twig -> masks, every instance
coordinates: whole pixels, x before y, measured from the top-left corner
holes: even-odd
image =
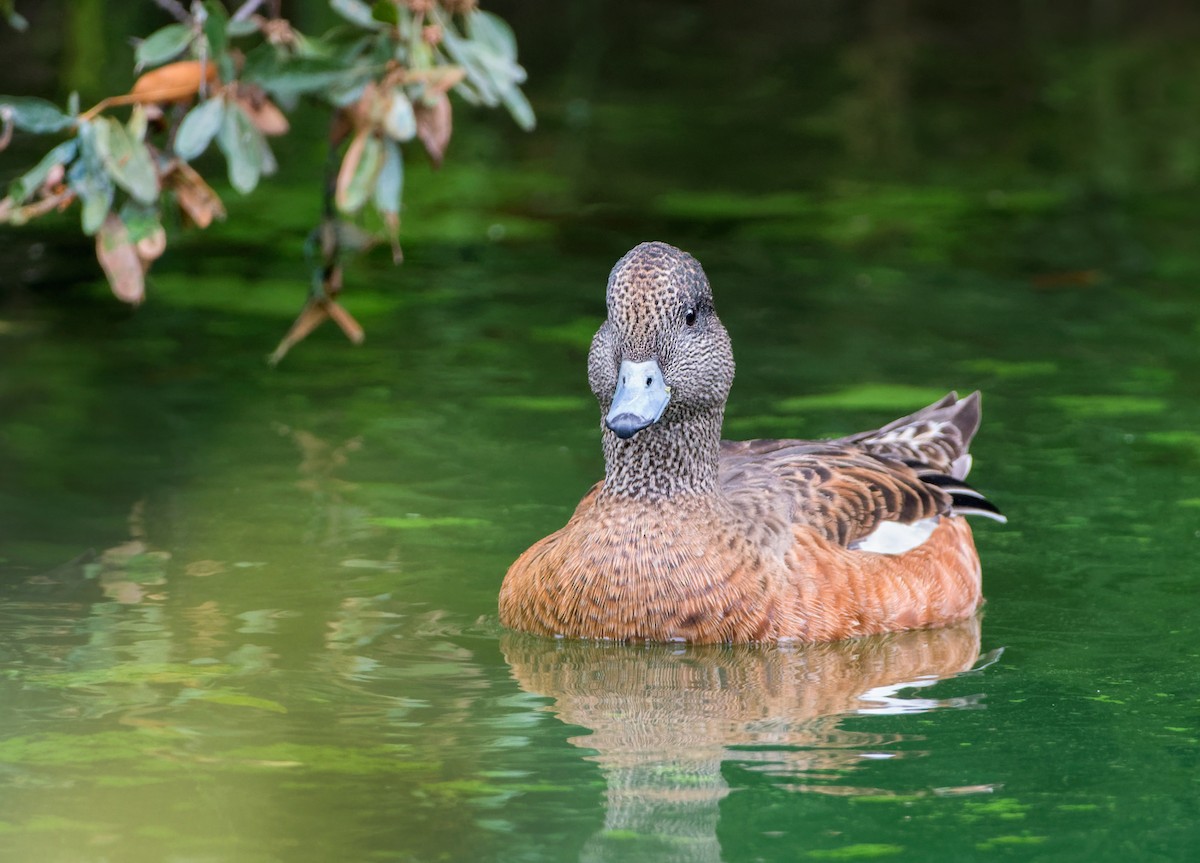
[[[153,2],[178,20],[183,23],[191,23],[191,18],[184,7],[176,0],[153,0]]]
[[[230,20],[239,22],[247,19],[256,12],[265,0],[246,0],[233,15]]]
[[[321,294],[326,297],[333,297],[340,291],[341,237],[338,228],[338,217],[335,200],[340,161],[340,146],[345,137],[345,126],[336,112],[331,119],[322,200],[322,220],[319,228],[321,260]]]
[[[339,149],[348,129],[338,112],[331,118],[322,203],[322,217],[320,223],[310,232],[305,245],[305,254],[312,271],[309,295],[299,315],[267,361],[274,368],[292,348],[328,319],[334,320],[353,343],[358,344],[363,340],[362,327],[334,300],[342,289],[341,241],[335,202],[337,177],[340,160]]]
[[[76,197],[74,191],[69,188],[63,188],[62,190],[22,207],[13,207],[11,198],[7,197],[0,201],[0,222],[4,222],[21,225],[57,209],[65,208]]]

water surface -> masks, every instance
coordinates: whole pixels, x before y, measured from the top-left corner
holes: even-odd
[[[267,195],[232,205],[228,224],[174,246],[136,313],[117,306],[66,229],[7,235],[0,353],[0,857],[63,861],[1032,859],[1184,860],[1200,839],[1200,699],[1196,565],[1200,542],[1200,413],[1197,381],[1196,128],[1163,117],[1197,116],[1192,55],[1177,44],[1198,22],[1152,6],[1127,39],[1094,9],[1084,37],[1068,22],[1032,11],[1005,29],[997,12],[969,20],[885,3],[788,22],[767,2],[738,22],[682,4],[644,4],[624,18],[587,3],[566,14],[507,9],[526,48],[542,127],[529,138],[466,112],[443,172],[411,167],[403,268],[371,256],[354,266],[346,302],[368,328],[368,343],[354,350],[323,329],[272,371],[263,363],[304,292],[300,241],[317,209],[308,175],[318,159],[301,144]],[[972,479],[1008,512],[1009,525],[978,525],[988,603],[981,618],[958,628],[827,646],[775,648],[592,645],[527,639],[498,627],[494,598],[509,561],[563,521],[601,471],[597,410],[585,384],[586,345],[603,314],[603,282],[616,257],[645,238],[681,244],[705,263],[739,363],[725,431],[730,437],[839,435],[884,423],[953,389],[986,393]]]

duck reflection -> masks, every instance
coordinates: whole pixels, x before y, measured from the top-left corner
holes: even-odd
[[[829,644],[761,647],[721,646],[630,645],[548,640],[507,632],[501,645],[516,681],[528,692],[556,699],[551,709],[563,722],[588,728],[592,733],[570,739],[576,746],[593,750],[608,784],[605,828],[589,841],[583,859],[618,859],[629,853],[644,857],[652,843],[655,860],[720,860],[717,836],[718,804],[730,790],[720,768],[726,760],[790,778],[792,788],[838,794],[890,793],[837,782],[872,758],[895,757],[899,736],[844,728],[847,716],[914,712],[972,706],[978,697],[942,699],[914,696],[912,691],[973,668],[980,657],[980,626],[977,618],[949,628],[899,633]]]

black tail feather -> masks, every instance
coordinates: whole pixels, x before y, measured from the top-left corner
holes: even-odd
[[[916,468],[922,481],[937,488],[950,495],[952,503],[952,510],[955,514],[984,516],[1002,522],[1008,521],[1002,511],[979,491],[962,480],[945,474],[935,472],[919,465],[911,465]]]

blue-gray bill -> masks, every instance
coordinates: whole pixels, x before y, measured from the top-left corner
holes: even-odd
[[[656,422],[662,415],[670,399],[670,389],[665,383],[662,371],[655,359],[637,363],[626,360],[622,362],[618,374],[618,386],[610,409],[605,418],[605,425],[623,439],[628,439],[637,432]]]

